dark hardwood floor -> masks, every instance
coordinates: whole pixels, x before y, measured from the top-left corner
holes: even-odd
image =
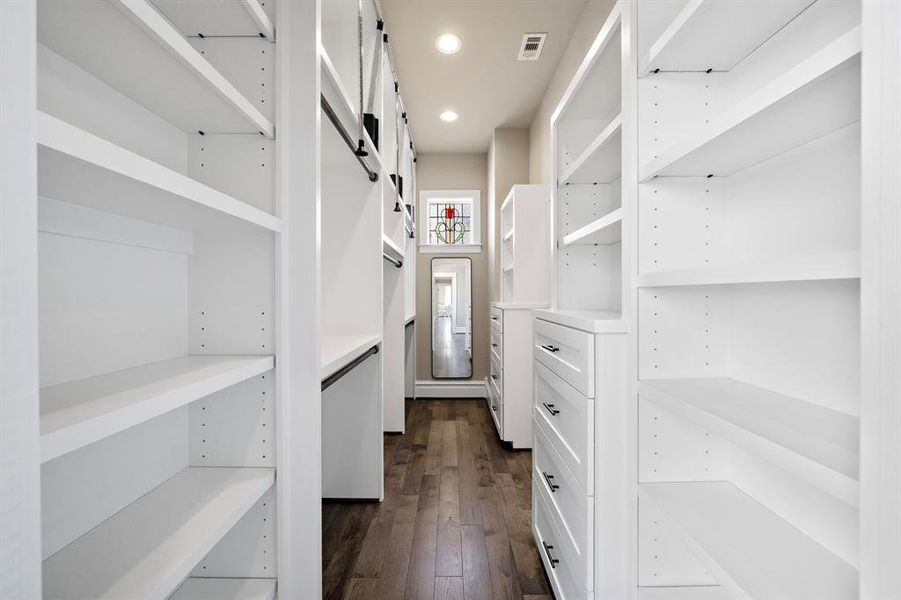
[[[550,600],[552,596],[530,532],[531,452],[507,450],[499,441],[484,400],[407,400],[406,434],[385,436],[385,502],[323,502],[323,596],[327,599],[409,599],[413,600],[498,599]]]

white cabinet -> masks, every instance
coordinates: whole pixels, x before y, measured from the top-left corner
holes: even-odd
[[[531,336],[531,305],[500,303],[492,303],[490,322],[490,374],[488,383],[489,393],[488,404],[500,438],[511,443],[514,448],[532,448],[532,443],[530,415],[531,407],[531,379],[532,375]]]
[[[553,310],[535,311],[535,342],[532,347],[534,376],[532,413],[534,441],[533,452],[533,534],[557,599],[618,597],[628,587],[622,543],[630,534],[626,512],[628,488],[625,484],[626,458],[621,450],[628,436],[628,405],[620,401],[627,391],[627,330],[623,321],[607,322],[605,333],[595,333],[596,325],[587,321],[578,329],[546,320],[556,318]],[[590,380],[591,397],[573,385],[570,365],[564,361],[547,361],[548,352],[539,331],[552,331],[556,340],[574,338],[579,340],[580,356],[590,358],[580,361],[578,384]]]
[[[550,215],[550,191],[547,185],[514,185],[501,207],[501,302],[492,303],[490,318],[490,344],[491,370],[489,382],[489,407],[501,439],[512,443],[515,448],[532,448],[531,424],[530,420],[532,365],[531,353],[532,327],[530,309],[548,306],[550,299],[550,240],[548,223]]]

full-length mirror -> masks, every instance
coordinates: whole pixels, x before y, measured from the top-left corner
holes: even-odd
[[[465,379],[472,377],[472,344],[471,281],[472,264],[470,258],[433,258],[431,264],[432,377],[438,379]]]

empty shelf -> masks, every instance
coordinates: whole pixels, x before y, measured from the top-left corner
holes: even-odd
[[[168,600],[276,600],[276,579],[214,578],[188,578]]]
[[[325,379],[356,358],[370,348],[381,342],[381,336],[377,334],[369,334],[367,335],[322,335],[320,348],[321,356],[321,379]]]
[[[615,210],[567,235],[563,239],[563,246],[578,245],[611,245],[622,241],[622,207]]]
[[[174,591],[190,572],[274,483],[274,470],[255,468],[192,468],[180,472],[43,562],[43,586],[45,599],[68,598],[122,598],[165,599]]]
[[[42,196],[183,230],[216,228],[281,230],[281,219],[170,169],[47,114],[38,113],[39,192]]]
[[[274,358],[270,356],[189,356],[159,362],[67,383],[46,387],[40,392],[41,461],[45,462],[88,445],[270,370],[274,368]]]
[[[717,0],[689,0],[666,29],[650,48],[648,59],[639,72],[643,75],[654,70],[671,71],[726,71],[731,69],[810,5],[815,0],[747,0],[740,2]]]
[[[609,183],[621,178],[622,150],[622,118],[621,114],[615,117],[604,129],[574,161],[570,167],[563,173],[559,181],[559,185],[586,183]]]
[[[233,0],[213,2],[187,2],[183,0],[150,0],[185,36],[195,36],[199,34],[206,36],[262,36],[274,41],[274,26],[258,0]]]
[[[592,333],[628,333],[628,323],[623,318],[621,312],[585,309],[537,309],[532,311],[534,317]]]
[[[794,257],[774,258],[759,262],[709,266],[701,268],[641,273],[638,278],[638,287],[656,287],[778,282],[853,279],[861,278],[860,251],[839,251]]]
[[[639,485],[641,501],[656,502],[672,520],[674,532],[705,565],[721,585],[743,592],[753,600],[792,599],[843,600],[857,597],[858,575],[857,570],[752,498],[727,482],[694,482],[690,483],[648,483]]]
[[[506,241],[510,240],[513,237],[514,233],[514,229],[511,228],[508,232],[504,235],[503,240]]]
[[[222,133],[261,133],[270,138],[274,137],[274,125],[193,47],[169,21],[146,0],[114,0],[85,2],[81,0],[42,0],[38,3],[38,41],[59,54],[68,58],[92,74],[184,131],[193,133],[199,131]]]
[[[859,25],[800,64],[711,121],[701,132],[672,146],[641,169],[640,180],[645,181],[656,176],[727,176],[860,120],[860,72],[861,30]]]
[[[770,461],[802,478],[816,484],[854,506],[858,501],[859,457],[859,418],[728,378],[699,378],[695,379],[676,379],[644,380],[639,382],[639,393],[641,397],[680,417],[695,423],[762,458]]]

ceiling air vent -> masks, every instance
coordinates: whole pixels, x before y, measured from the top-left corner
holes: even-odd
[[[543,48],[547,33],[526,33],[523,36],[518,56],[518,61],[537,61]]]

